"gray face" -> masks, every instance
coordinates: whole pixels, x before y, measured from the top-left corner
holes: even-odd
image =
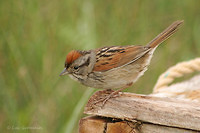
[[[82,56],[77,59],[72,63],[70,64],[66,64],[65,67],[66,67],[64,71],[66,72],[66,74],[69,74],[75,78],[79,80],[81,80],[86,79],[88,74],[93,70],[94,65],[96,61],[95,54],[92,50],[91,52]],[[63,74],[64,76],[65,74],[65,73]]]
[[[87,80],[89,73],[91,73],[95,64],[96,60],[96,55],[95,51],[90,51],[88,52],[86,53],[88,54],[85,54],[74,61],[70,64],[65,64],[65,68],[61,74],[60,75],[60,76],[69,74],[70,77],[74,79],[79,81],[83,81]]]
[[[90,62],[90,60],[89,53],[88,55],[82,56],[76,60],[71,64],[68,66],[67,70],[69,74],[81,75],[83,76],[87,74],[87,70],[89,66]]]

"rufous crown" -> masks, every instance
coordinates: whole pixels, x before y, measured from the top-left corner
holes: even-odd
[[[74,51],[69,52],[66,57],[65,63],[65,67],[67,65],[70,65],[72,63],[81,56],[83,55],[78,51],[72,50]]]

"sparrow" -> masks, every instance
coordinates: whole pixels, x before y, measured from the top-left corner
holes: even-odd
[[[60,76],[65,75],[69,75],[73,79],[81,83],[86,86],[94,88],[103,89],[118,89],[122,90],[122,89],[126,88],[136,82],[144,73],[146,71],[155,50],[161,43],[167,39],[178,30],[180,26],[183,22],[183,20],[179,21],[174,21],[171,25],[158,35],[145,46],[140,45],[120,46],[110,46],[87,51],[73,50],[67,54],[65,62],[64,69],[60,74]]]

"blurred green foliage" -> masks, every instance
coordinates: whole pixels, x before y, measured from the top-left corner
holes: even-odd
[[[118,0],[113,1],[109,0],[59,0],[61,1],[53,0],[49,1],[45,0],[1,0],[0,3],[0,132],[40,132],[44,133],[65,132],[78,132],[78,119],[83,116],[83,106],[87,101],[93,90],[87,88],[74,81],[67,76],[61,77],[58,76],[64,67],[64,62],[66,55],[70,50],[75,49],[86,50],[103,46],[118,45],[146,44],[175,20],[185,20],[185,23],[177,33],[158,48],[155,53],[149,69],[141,79],[131,87],[126,90],[131,92],[148,94],[151,93],[153,87],[159,75],[169,67],[181,61],[192,59],[199,56],[200,48],[200,11],[199,9],[200,1],[188,0],[124,0],[126,1]],[[23,129],[23,127],[34,127],[40,129]]]

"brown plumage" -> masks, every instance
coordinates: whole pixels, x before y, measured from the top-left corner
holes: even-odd
[[[78,81],[87,86],[97,88],[107,89],[111,89],[124,88],[133,83],[137,81],[138,78],[142,76],[147,69],[153,54],[158,45],[167,39],[178,30],[183,21],[176,21],[173,23],[161,33],[157,36],[145,46],[134,45],[128,46],[117,46],[105,47],[93,50],[87,51],[72,51],[68,54],[66,58],[65,67],[64,71],[59,75],[69,74],[72,78]]]

